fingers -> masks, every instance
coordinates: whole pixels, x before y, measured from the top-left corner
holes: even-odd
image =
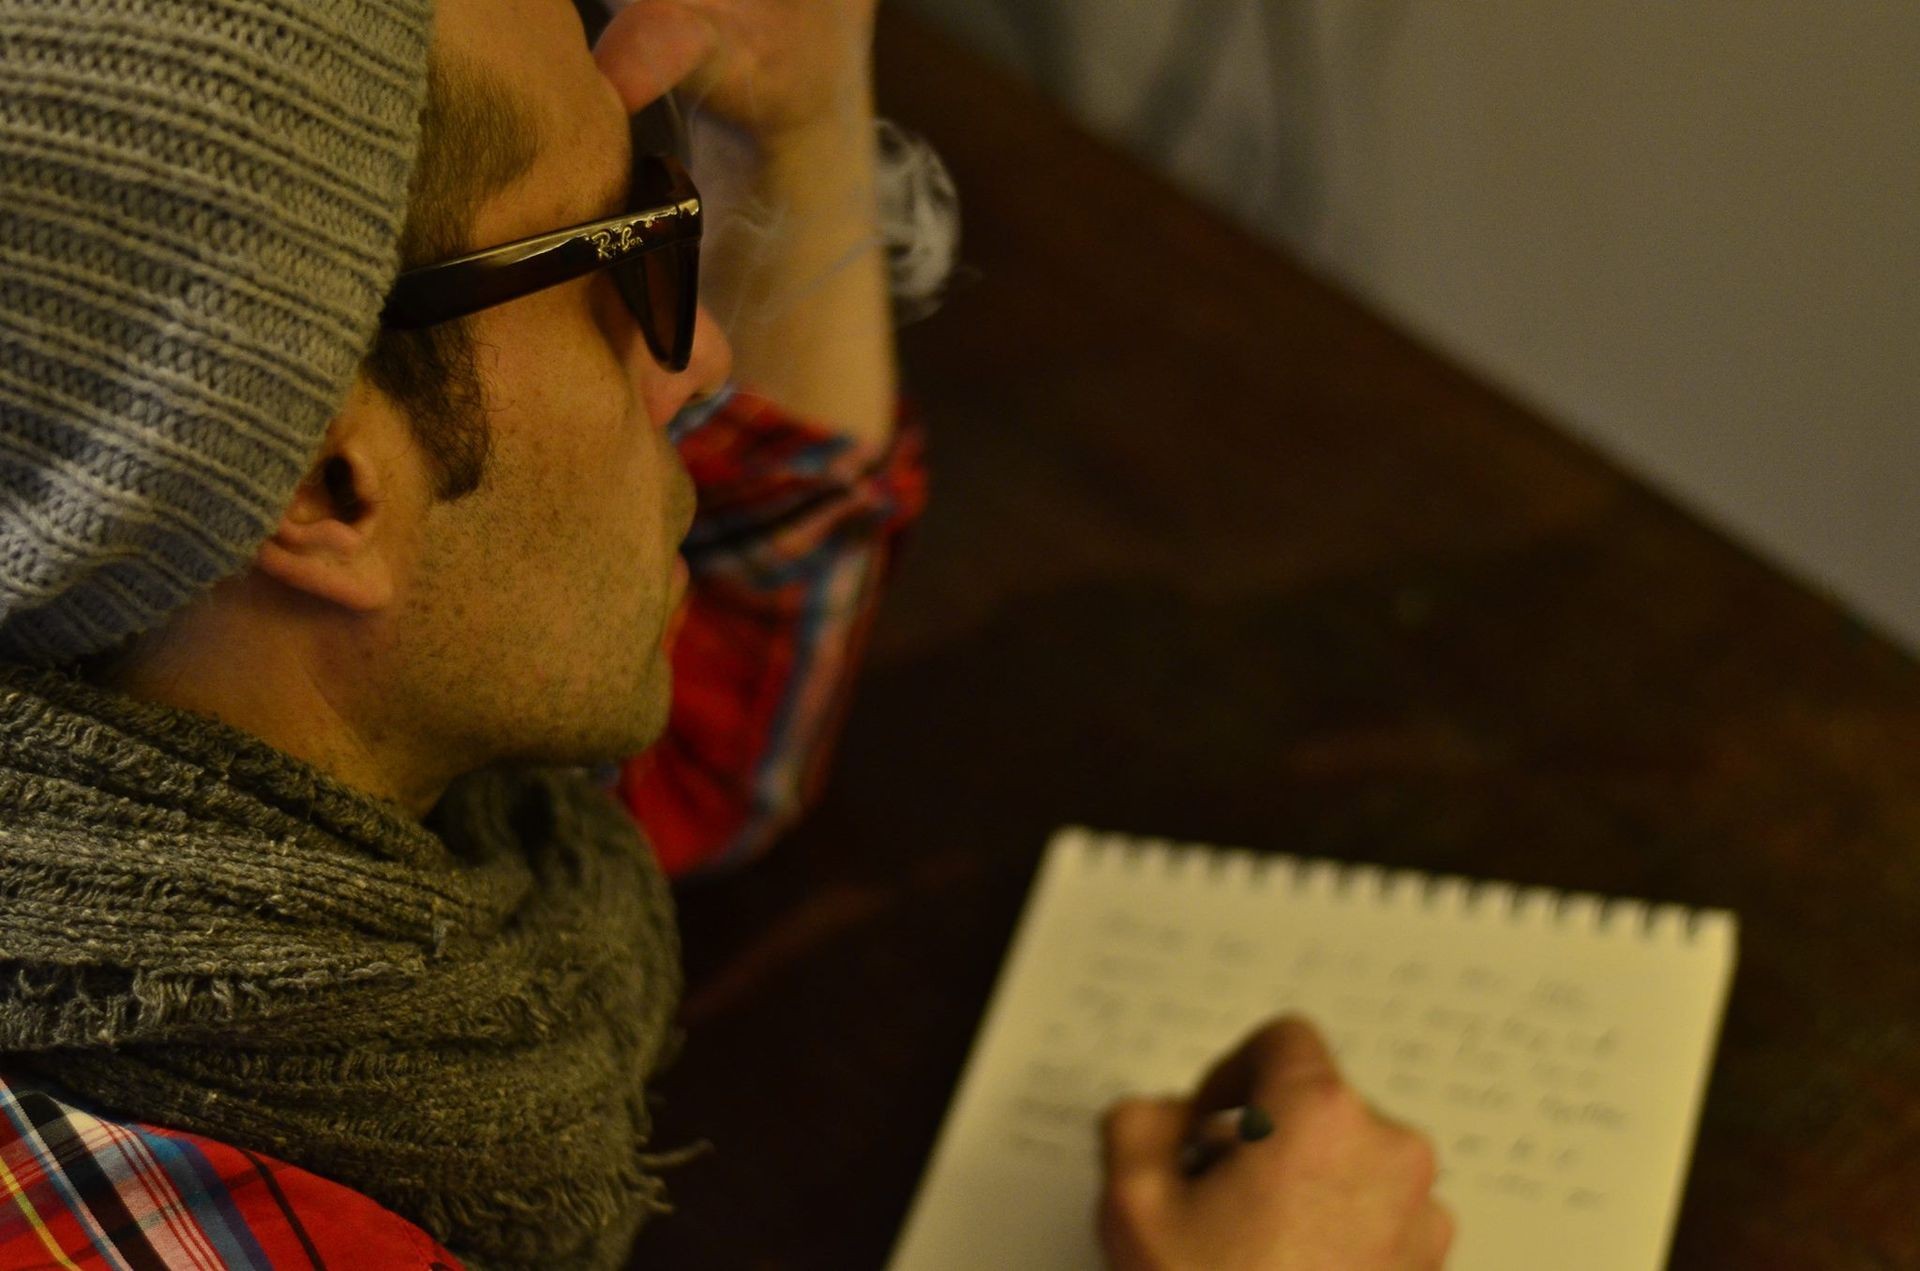
[[[1320,1032],[1301,1016],[1287,1015],[1263,1025],[1212,1068],[1202,1080],[1194,1102],[1204,1112],[1253,1102],[1273,1115],[1286,1106],[1299,1088],[1336,1083],[1341,1079],[1333,1057]]]
[[[1181,1098],[1126,1098],[1111,1106],[1101,1120],[1106,1181],[1097,1216],[1097,1230],[1110,1265],[1117,1267],[1152,1264],[1139,1254],[1142,1234],[1160,1227],[1176,1186],[1174,1163],[1190,1122],[1191,1105]]]
[[[1171,1167],[1190,1124],[1191,1105],[1183,1099],[1138,1097],[1121,1100],[1109,1108],[1102,1119],[1103,1151],[1107,1175],[1115,1179],[1146,1174],[1165,1174]]]
[[[1299,1017],[1282,1017],[1256,1030],[1208,1072],[1195,1099],[1126,1099],[1110,1108],[1102,1123],[1107,1182],[1098,1211],[1098,1231],[1112,1266],[1121,1267],[1245,1265],[1391,1266],[1406,1271],[1435,1271],[1443,1266],[1454,1239],[1454,1219],[1432,1194],[1438,1163],[1431,1139],[1416,1129],[1379,1114],[1343,1079],[1321,1032]],[[1236,1149],[1220,1166],[1194,1178],[1178,1168],[1179,1155],[1197,1115],[1246,1102],[1272,1114],[1277,1130],[1270,1140]]]
[[[1421,1268],[1441,1268],[1452,1246],[1456,1232],[1456,1223],[1450,1211],[1436,1201],[1429,1200],[1415,1219],[1407,1237],[1406,1248],[1412,1265]]]
[[[694,9],[673,0],[636,0],[614,16],[592,51],[598,68],[614,85],[628,111],[638,110],[686,79],[711,58],[719,47],[719,34],[712,20]]]

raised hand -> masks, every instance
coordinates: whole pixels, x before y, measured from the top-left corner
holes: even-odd
[[[634,0],[616,15],[596,47],[596,59],[633,107],[678,82],[688,100],[768,145],[780,145],[788,135],[824,130],[844,132],[870,126],[873,34],[876,0]]]

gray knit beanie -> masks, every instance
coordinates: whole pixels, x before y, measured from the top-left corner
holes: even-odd
[[[0,660],[54,664],[113,647],[242,568],[277,523],[347,394],[395,272],[426,86],[432,0],[0,0]]]

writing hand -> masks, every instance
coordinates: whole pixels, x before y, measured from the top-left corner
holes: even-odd
[[[1109,1109],[1103,1124],[1106,1178],[1099,1217],[1101,1243],[1116,1271],[1272,1271],[1323,1268],[1345,1271],[1430,1271],[1441,1266],[1453,1236],[1453,1219],[1430,1194],[1437,1162],[1427,1138],[1374,1112],[1341,1077],[1320,1034],[1302,1018],[1286,1016],[1259,1029],[1211,1070],[1192,1099],[1128,1099]],[[1272,1116],[1273,1133],[1262,1141],[1238,1146],[1196,1178],[1180,1168],[1181,1150],[1195,1124],[1211,1111],[1240,1104],[1255,1104]]]

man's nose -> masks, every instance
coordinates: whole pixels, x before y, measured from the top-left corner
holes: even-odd
[[[646,396],[650,417],[663,428],[686,404],[715,394],[732,374],[733,354],[730,341],[705,304],[697,307],[695,330],[689,363],[685,369],[677,372],[669,371],[649,356],[650,363]]]

